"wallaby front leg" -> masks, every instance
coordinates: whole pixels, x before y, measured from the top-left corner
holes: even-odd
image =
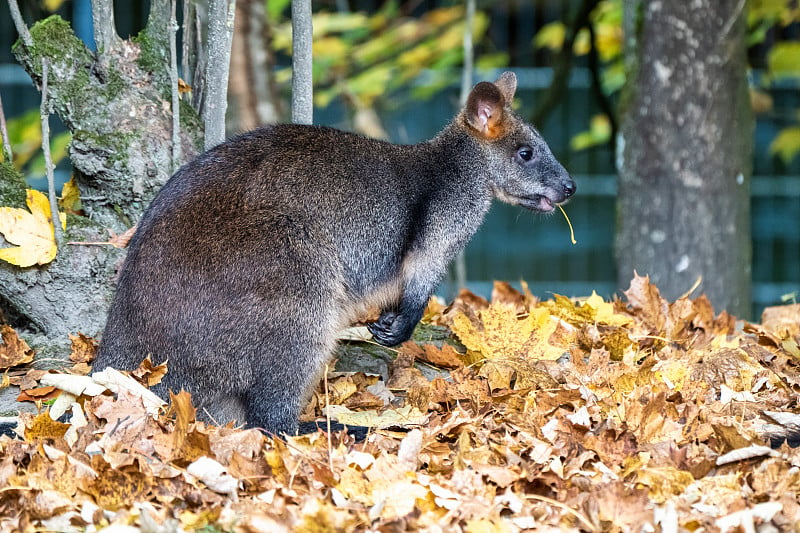
[[[404,284],[403,295],[395,308],[384,310],[377,321],[366,325],[376,341],[384,346],[395,346],[409,339],[422,316],[430,298],[446,268],[446,263],[442,261],[430,262],[426,264],[418,264],[410,263],[405,269],[409,274]]]

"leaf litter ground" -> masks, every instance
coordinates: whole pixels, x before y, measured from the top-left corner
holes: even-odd
[[[132,377],[110,370],[89,376],[93,341],[80,335],[73,338],[73,366],[61,373],[24,369],[32,353],[11,328],[3,327],[0,360],[7,370],[5,380],[21,387],[23,399],[51,405],[36,415],[21,415],[18,438],[0,437],[0,531],[94,531],[110,525],[118,531],[435,531],[510,532],[526,530],[633,531],[800,531],[800,451],[782,440],[800,432],[800,305],[769,308],[759,324],[744,323],[725,313],[715,315],[706,297],[666,302],[647,278],[636,276],[623,300],[605,301],[596,295],[578,301],[559,296],[546,302],[497,282],[490,302],[465,291],[447,308],[432,300],[423,321],[453,333],[445,342],[408,342],[399,348],[387,382],[363,374],[329,375],[303,415],[309,420],[327,413],[345,424],[374,426],[362,442],[343,431],[276,439],[254,431],[198,423],[188,394],[180,392],[166,405],[138,384],[158,382],[165,369],[147,362]],[[441,377],[426,380],[419,366],[439,368]],[[63,412],[72,413],[69,424],[52,420]]]

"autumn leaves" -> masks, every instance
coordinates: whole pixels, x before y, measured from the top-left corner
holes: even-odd
[[[21,267],[47,264],[56,258],[57,246],[49,201],[46,195],[34,189],[28,189],[26,201],[27,209],[8,207],[0,207],[0,234],[13,246],[0,248],[0,259]],[[79,203],[79,191],[72,179],[64,185],[59,206],[66,211],[70,211]],[[59,216],[62,228],[66,229],[66,213],[60,211]]]

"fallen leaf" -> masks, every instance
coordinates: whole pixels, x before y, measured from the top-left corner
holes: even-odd
[[[0,344],[0,369],[5,369],[31,362],[33,360],[34,352],[24,340],[19,337],[14,329],[7,325],[0,325],[0,339],[2,339],[2,344]]]
[[[26,202],[29,210],[7,207],[0,207],[0,231],[8,242],[16,246],[0,249],[0,259],[21,267],[29,267],[36,264],[43,265],[52,261],[56,256],[57,251],[49,201],[44,194],[36,190],[28,189]],[[60,213],[62,226],[66,229],[66,214]]]
[[[426,414],[415,408],[408,406],[398,409],[391,409],[380,412],[374,410],[362,411],[352,411],[344,406],[336,405],[331,405],[326,408],[327,414],[333,419],[344,425],[358,426],[379,428],[398,427],[408,427],[417,426],[425,423],[429,417]]]
[[[71,342],[71,347],[70,360],[74,363],[89,363],[93,361],[96,356],[97,348],[97,342],[92,338],[79,332],[75,335],[69,334],[68,336]]]

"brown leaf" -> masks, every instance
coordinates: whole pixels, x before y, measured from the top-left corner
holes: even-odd
[[[22,402],[25,401],[42,401],[52,399],[59,395],[60,391],[52,386],[42,386],[44,387],[39,387],[28,389],[21,391],[16,400]]]
[[[152,478],[131,467],[113,468],[100,457],[96,456],[92,458],[92,466],[99,474],[95,479],[87,480],[81,480],[81,489],[94,497],[95,502],[103,509],[114,511],[128,507],[132,502],[139,501],[149,492],[152,485]]]
[[[170,391],[170,405],[175,414],[175,426],[172,433],[173,437],[173,445],[175,450],[180,450],[187,437],[189,426],[196,420],[196,410],[191,402],[191,395],[186,391],[182,391],[177,394]]]
[[[636,273],[634,279],[631,281],[630,288],[624,292],[630,305],[633,307],[639,317],[656,333],[663,332],[668,312],[668,303],[661,297],[660,292],[657,287],[650,282],[649,276],[640,276]]]
[[[0,344],[0,369],[5,369],[31,362],[33,359],[34,352],[24,340],[19,337],[14,329],[7,325],[0,325],[0,337],[3,341]]]
[[[96,355],[97,349],[97,342],[92,338],[87,336],[82,333],[78,333],[77,335],[68,334],[71,344],[71,349],[70,360],[74,363],[89,363],[93,361]]]
[[[770,331],[782,339],[800,336],[800,304],[766,307],[761,318],[763,329]]]
[[[25,440],[30,442],[39,439],[50,439],[57,440],[63,437],[70,425],[52,420],[46,411],[35,416],[32,416],[24,413],[20,414],[20,418],[23,424]]]
[[[398,351],[406,353],[419,360],[437,367],[453,369],[464,366],[464,363],[461,358],[463,356],[457,352],[451,345],[445,344],[440,348],[431,343],[419,344],[411,341],[407,341],[401,345]]]
[[[515,289],[512,285],[507,282],[501,281],[494,281],[491,299],[492,303],[498,302],[515,307],[518,314],[526,312],[529,308],[529,302],[526,296]]]
[[[149,355],[140,363],[138,368],[129,374],[146,387],[151,387],[161,382],[161,381],[168,371],[167,362],[162,363],[158,365],[154,365]]]

